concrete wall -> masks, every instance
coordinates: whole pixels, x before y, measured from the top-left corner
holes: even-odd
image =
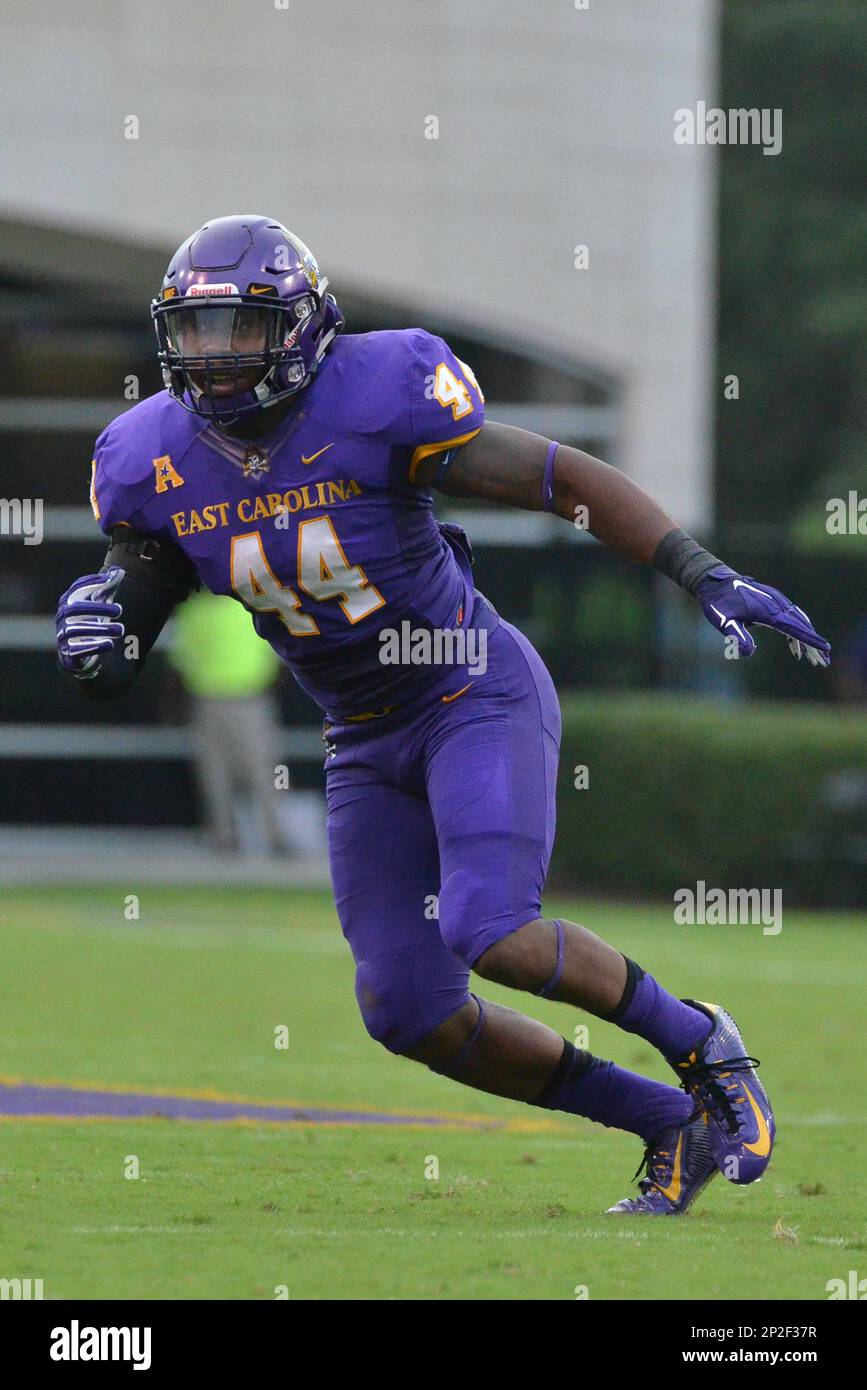
[[[302,0],[220,0],[134,3],[130,0],[5,0],[0,24],[0,217],[112,235],[148,247],[174,244],[206,218],[234,211],[264,212],[282,219],[311,245],[337,290],[342,282],[415,303],[430,324],[443,312],[596,362],[624,382],[625,415],[618,461],[692,527],[709,519],[709,400],[713,321],[713,148],[675,146],[672,112],[715,94],[716,0],[590,0],[586,11],[569,0]],[[590,269],[574,269],[574,247],[589,246]],[[439,120],[438,139],[426,139],[426,117]],[[124,138],[128,116],[138,119],[138,139]]]

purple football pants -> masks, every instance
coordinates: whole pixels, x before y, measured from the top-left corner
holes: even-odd
[[[341,925],[356,961],[356,994],[368,1033],[395,1053],[408,1050],[468,1001],[469,969],[488,947],[541,914],[541,898],[555,830],[555,789],[561,727],[559,706],[553,683],[538,653],[517,629],[502,620],[488,638],[487,667],[457,699],[423,696],[387,715],[361,722],[325,723],[330,752],[326,759],[329,850],[334,894]],[[455,682],[455,693],[467,682],[462,672]]]

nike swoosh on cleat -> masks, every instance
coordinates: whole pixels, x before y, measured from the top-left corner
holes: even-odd
[[[310,456],[301,455],[301,461],[303,465],[307,465],[311,463],[329,449],[334,446],[334,441]]]
[[[753,1143],[745,1142],[744,1147],[759,1157],[766,1157],[770,1152],[771,1141],[769,1129],[765,1118],[748,1085],[743,1083],[751,1107],[756,1119],[759,1133],[757,1141]]]
[[[659,1191],[673,1203],[677,1202],[681,1194],[681,1155],[683,1143],[683,1135],[681,1134],[678,1139],[673,1168],[672,1180],[668,1188],[657,1184]]]

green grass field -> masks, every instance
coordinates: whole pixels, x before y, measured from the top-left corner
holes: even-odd
[[[284,1285],[290,1298],[570,1299],[585,1285],[591,1298],[826,1299],[826,1282],[867,1266],[862,1146],[866,1134],[860,1037],[866,972],[863,919],[789,913],[777,938],[750,927],[675,927],[666,908],[548,900],[545,910],[584,922],[642,963],[676,991],[727,1003],[756,1055],[778,1116],[780,1142],[764,1182],[740,1191],[718,1177],[687,1219],[656,1221],[605,1217],[604,1208],[628,1192],[641,1147],[632,1137],[478,1094],[387,1053],[367,1038],[355,1008],[351,959],[326,895],[256,891],[140,889],[140,920],[126,921],[122,889],[5,891],[0,907],[0,1072],[9,1080],[174,1093],[202,1092],[271,1102],[502,1119],[503,1129],[207,1123],[176,1120],[3,1119],[0,1123],[0,1277],[42,1278],[46,1298],[271,1298]],[[643,1042],[567,1008],[486,987],[485,993],[543,1018],[571,1038],[575,1024],[589,1024],[589,1049],[667,1080],[666,1066]],[[273,1046],[279,1026],[289,1027],[288,1050]],[[123,1176],[131,1154],[139,1160],[139,1179]],[[438,1159],[439,1179],[424,1176],[429,1157]]]

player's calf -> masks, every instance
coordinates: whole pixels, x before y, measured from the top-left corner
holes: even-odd
[[[564,1042],[560,1035],[536,1020],[472,995],[467,1005],[404,1054],[425,1064],[435,1071],[474,1088],[512,1099],[536,1103],[550,1081],[563,1054]]]
[[[468,996],[466,1002],[449,1018],[435,1028],[412,1047],[405,1049],[402,1055],[420,1062],[433,1070],[446,1073],[452,1069],[471,1043],[477,1029],[480,1012],[478,1003],[472,996]]]
[[[574,1114],[639,1135],[646,1142],[664,1130],[684,1124],[694,1111],[693,1103],[681,1090],[637,1075],[576,1048],[541,1022],[473,995],[470,1004],[405,1052],[438,1072],[472,1087],[551,1110]]]
[[[711,1030],[707,1015],[689,1001],[680,1000],[662,987],[651,975],[584,927],[574,923],[539,918],[506,935],[489,947],[473,965],[477,973],[503,984],[574,1005],[645,1039],[671,1061],[700,1046]]]
[[[623,955],[587,929],[575,923],[538,918],[518,928],[490,946],[474,964],[477,973],[500,984],[578,1005],[603,1016],[614,1010],[622,997],[627,980],[627,968]]]

